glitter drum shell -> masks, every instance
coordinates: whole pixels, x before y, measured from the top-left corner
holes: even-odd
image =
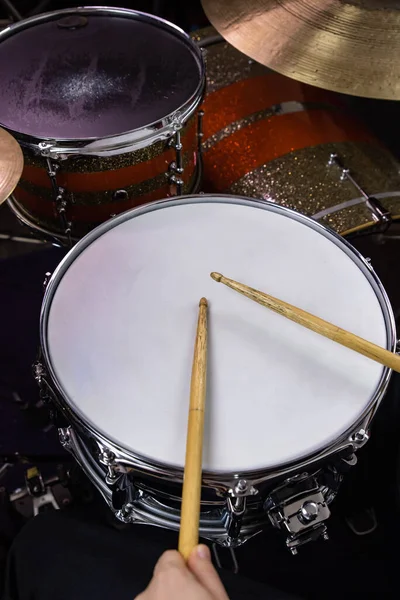
[[[71,237],[79,238],[103,221],[132,207],[165,197],[194,192],[198,189],[201,173],[199,157],[198,114],[206,81],[201,50],[182,30],[156,17],[125,9],[94,7],[83,7],[52,12],[25,20],[0,32],[0,72],[2,83],[0,94],[0,124],[14,136],[23,148],[25,167],[20,183],[9,201],[10,206],[23,222],[47,235],[65,241],[66,223],[71,223]]]
[[[336,154],[345,168],[349,170],[355,181],[367,194],[376,198],[391,218],[400,218],[400,175],[399,164],[386,148],[350,113],[341,96],[290,79],[272,71],[248,58],[218,36],[212,27],[192,34],[198,44],[206,49],[207,93],[204,103],[203,138],[203,191],[211,193],[229,193],[272,201],[311,217],[343,235],[376,230],[377,220],[358,188],[347,179],[342,177],[342,169],[335,164],[329,164],[331,154]]]

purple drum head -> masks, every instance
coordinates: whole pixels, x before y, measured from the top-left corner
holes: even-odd
[[[202,65],[190,42],[170,25],[136,14],[109,10],[110,14],[90,8],[73,16],[58,12],[47,15],[45,21],[35,22],[24,28],[17,27],[14,32],[0,38],[0,123],[13,131],[41,138],[72,140],[111,136],[137,129],[161,120],[185,105],[197,92],[202,82]]]

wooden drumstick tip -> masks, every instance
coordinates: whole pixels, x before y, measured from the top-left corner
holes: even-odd
[[[216,272],[212,272],[210,275],[212,279],[216,281],[217,282],[221,282],[223,275],[221,274]]]
[[[207,307],[208,305],[207,299],[203,297],[204,298],[201,298],[199,303],[199,307],[203,306]]]

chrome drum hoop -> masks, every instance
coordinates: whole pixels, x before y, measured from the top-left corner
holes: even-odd
[[[163,19],[150,14],[124,8],[104,7],[80,7],[72,9],[65,9],[49,12],[22,20],[0,31],[0,42],[29,27],[61,17],[79,14],[84,15],[125,16],[145,22],[156,22],[159,27],[174,32],[184,43],[190,47],[199,62],[200,72],[200,81],[194,94],[181,106],[175,111],[164,118],[147,126],[120,134],[106,137],[66,140],[32,136],[18,132],[6,127],[18,141],[21,146],[32,151],[37,154],[59,160],[64,160],[71,156],[77,155],[90,156],[112,156],[145,148],[160,140],[168,140],[184,125],[195,112],[202,101],[205,89],[205,64],[201,50],[195,42],[179,27]]]
[[[115,508],[113,504],[113,494],[105,476],[105,472],[86,446],[85,441],[70,427],[66,430],[60,430],[60,436],[63,447],[71,453],[91,482],[97,489],[116,518],[124,523],[135,524],[145,524],[175,531],[179,531],[180,523],[180,510],[169,505],[167,495],[165,503],[163,497],[157,490],[151,491],[146,490],[138,477],[131,485],[136,489],[136,499],[131,503],[125,504],[122,509]],[[200,514],[199,535],[222,547],[233,548],[240,546],[259,533],[271,526],[271,518],[265,504],[269,493],[255,497],[257,502],[246,505],[244,512],[240,520],[240,529],[235,537],[230,536],[228,526],[230,511],[226,496],[216,504],[204,502]],[[336,495],[336,491],[326,488],[320,490],[328,506]],[[336,478],[337,484],[341,483],[342,476],[337,473]],[[274,492],[274,484],[271,484],[270,493]],[[322,526],[322,533],[327,528]],[[310,474],[311,478],[316,474]]]
[[[58,405],[69,422],[112,452],[118,465],[131,467],[156,478],[179,482],[183,482],[183,470],[161,463],[151,462],[139,454],[128,451],[116,443],[106,439],[87,422],[74,413],[65,400],[67,396],[58,381],[51,362],[47,340],[47,324],[51,302],[59,282],[76,257],[95,240],[103,234],[121,223],[145,213],[184,203],[211,203],[216,202],[249,206],[262,210],[268,210],[298,221],[317,231],[342,248],[363,272],[373,288],[382,309],[387,333],[387,348],[394,351],[396,340],[394,316],[386,292],[371,266],[349,243],[336,233],[306,216],[270,202],[252,200],[247,198],[225,195],[203,195],[199,196],[181,196],[177,199],[162,200],[132,209],[102,224],[85,236],[68,254],[59,265],[51,278],[47,287],[42,307],[40,322],[40,339],[44,363],[48,378],[48,385],[51,389]],[[203,484],[226,493],[241,479],[245,479],[250,486],[256,486],[273,478],[281,477],[305,470],[315,463],[320,461],[343,450],[355,451],[368,440],[368,428],[385,393],[390,379],[391,371],[385,367],[373,397],[358,421],[335,441],[302,460],[287,464],[275,465],[275,469],[239,472],[203,472]]]

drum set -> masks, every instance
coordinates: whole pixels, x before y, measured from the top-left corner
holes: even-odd
[[[209,305],[208,386],[204,444],[200,535],[230,549],[271,526],[281,529],[293,555],[304,542],[328,537],[326,522],[345,473],[357,462],[357,451],[368,442],[372,421],[390,381],[391,370],[224,290],[208,277],[215,270],[249,283],[394,352],[396,339],[393,312],[386,294],[370,263],[343,237],[350,233],[384,231],[400,214],[400,168],[393,155],[348,110],[345,100],[334,83],[313,87],[288,69],[273,54],[242,50],[240,30],[251,22],[239,11],[240,0],[230,3],[204,1],[213,27],[187,35],[176,26],[151,15],[125,9],[93,7],[54,11],[22,21],[0,32],[0,125],[0,197],[36,237],[71,248],[46,285],[40,324],[41,349],[33,370],[43,398],[56,408],[61,444],[71,453],[119,520],[179,530],[191,357],[199,298],[206,295]],[[227,21],[237,9],[236,25],[220,22],[224,7]]]

